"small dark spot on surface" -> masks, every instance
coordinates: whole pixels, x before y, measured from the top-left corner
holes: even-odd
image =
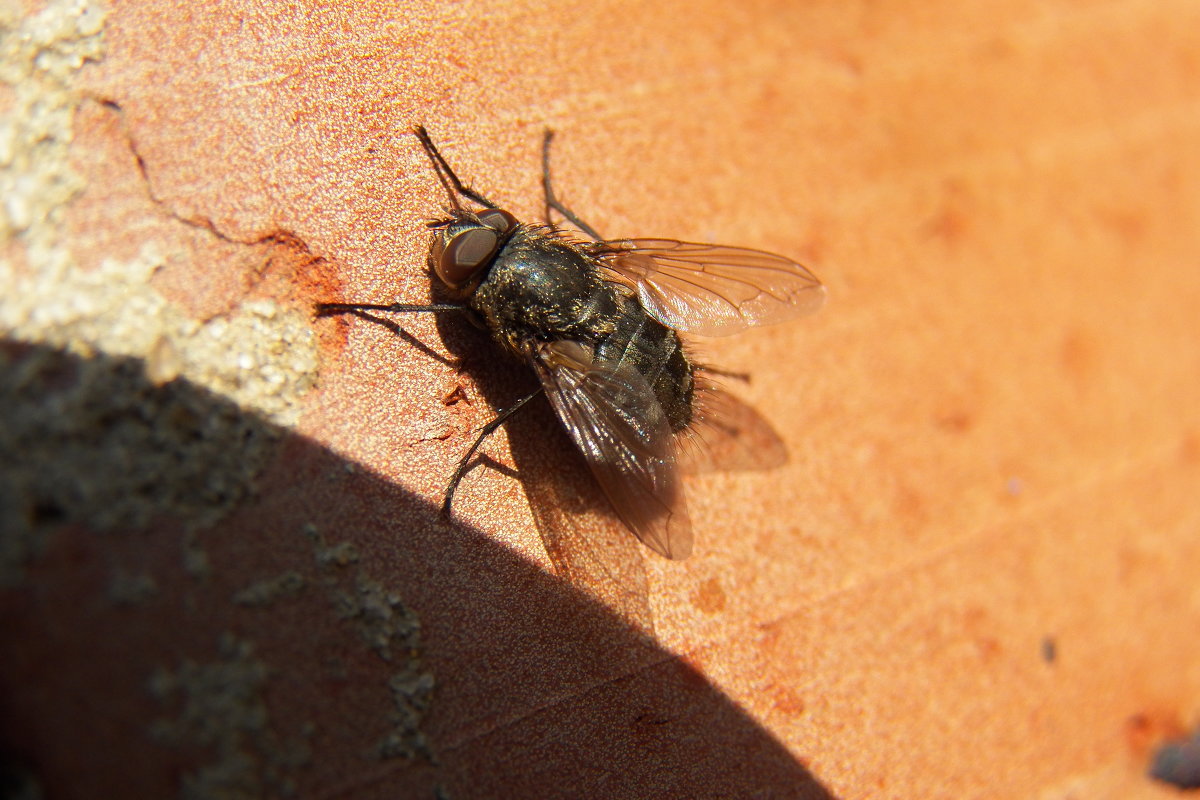
[[[456,385],[453,389],[446,394],[442,399],[442,403],[446,406],[452,406],[464,401],[469,405],[470,403],[468,395],[462,385]]]
[[[848,76],[852,78],[860,78],[864,71],[862,58],[852,51],[839,47],[830,47],[817,52],[827,62],[842,70]]]
[[[1042,658],[1046,663],[1051,664],[1055,662],[1057,658],[1057,642],[1053,637],[1047,636],[1042,639],[1041,646],[1041,654]]]
[[[1004,654],[1005,649],[1001,641],[994,634],[996,625],[994,617],[989,609],[979,606],[963,609],[961,623],[962,633],[973,647],[980,661],[991,662]],[[948,631],[940,626],[929,631],[931,638],[944,639]]]
[[[800,716],[806,709],[806,705],[802,697],[790,687],[785,685],[775,685],[769,691],[773,701],[774,709],[792,718]]]
[[[926,521],[929,517],[928,506],[924,493],[908,483],[901,483],[896,490],[894,509],[898,518],[909,521],[919,523]]]
[[[999,36],[981,42],[976,51],[980,56],[992,60],[1009,60],[1018,54],[1018,48],[1010,38]]]
[[[1194,432],[1188,432],[1182,438],[1179,451],[1181,462],[1186,465],[1193,466],[1200,463],[1200,435]]]
[[[935,418],[935,422],[939,428],[947,432],[960,434],[968,431],[973,426],[973,419],[970,413],[964,410],[956,410],[939,415]]]
[[[1145,236],[1147,225],[1145,217],[1140,211],[1133,209],[1100,209],[1095,212],[1101,224],[1127,244],[1135,244]]]
[[[1152,709],[1130,715],[1125,721],[1124,730],[1127,745],[1133,757],[1139,760],[1151,758],[1150,751],[1162,742],[1184,739],[1187,735],[1186,729],[1179,724],[1176,713],[1173,709]]]
[[[67,515],[63,507],[51,499],[41,499],[34,504],[31,510],[31,520],[35,526],[50,526],[55,525],[65,520]]]
[[[927,223],[926,230],[930,235],[948,242],[956,241],[964,236],[968,228],[968,218],[958,210],[951,208],[944,208]]]
[[[1197,728],[1189,738],[1164,743],[1154,752],[1148,773],[1150,777],[1181,789],[1200,789],[1200,728]]]
[[[993,661],[1004,652],[1000,641],[993,637],[980,637],[975,640],[976,650],[981,660],[986,661]]]
[[[634,719],[634,723],[638,725],[660,726],[668,724],[674,721],[670,718],[647,711],[640,714]]]
[[[966,185],[957,180],[947,180],[943,188],[943,197],[939,210],[924,223],[923,230],[927,236],[940,239],[949,244],[954,244],[966,237],[969,233],[972,226],[973,208],[973,199]]]
[[[800,239],[797,254],[801,259],[803,263],[819,263],[823,261],[824,254],[828,249],[828,237],[827,232],[829,225],[817,215],[810,220],[806,231]]]

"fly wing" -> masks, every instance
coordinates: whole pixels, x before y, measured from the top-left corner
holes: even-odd
[[[619,517],[643,543],[662,555],[676,560],[689,556],[692,545],[690,522],[673,451],[673,433],[663,410],[646,379],[632,367],[598,363],[587,349],[574,342],[560,341],[541,345],[531,359],[555,412],[584,457]]]
[[[758,250],[664,239],[630,239],[602,242],[594,246],[593,253],[603,265],[636,288],[642,305],[660,322],[675,329],[705,336],[725,336],[753,326],[772,324],[816,311],[825,301],[825,288],[807,268],[782,256]]]

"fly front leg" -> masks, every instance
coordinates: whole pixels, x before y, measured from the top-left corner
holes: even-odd
[[[469,311],[469,307],[459,304],[405,304],[401,303],[385,304],[318,303],[315,309],[316,316],[320,317],[341,314],[350,314],[383,326],[402,338],[427,356],[447,366],[456,366],[457,362],[437,352],[392,321],[369,312],[415,312],[444,313]]]
[[[385,304],[317,303],[316,308],[316,316],[324,316],[342,313],[352,313],[360,311],[403,312],[419,312],[442,313],[467,311],[469,307],[464,304],[407,304],[403,303]]]

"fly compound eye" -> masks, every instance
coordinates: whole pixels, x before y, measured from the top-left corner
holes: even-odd
[[[453,236],[438,256],[435,264],[437,273],[442,281],[452,288],[457,288],[468,282],[488,263],[498,247],[499,241],[499,233],[490,227],[469,228]]]
[[[502,235],[506,234],[516,227],[517,221],[513,215],[506,211],[501,209],[486,209],[477,215],[480,223],[487,227],[497,231]]]

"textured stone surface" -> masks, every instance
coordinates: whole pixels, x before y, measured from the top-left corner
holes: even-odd
[[[1,736],[8,770],[55,796],[547,797],[1168,797],[1144,776],[1153,749],[1200,719],[1200,600],[1193,577],[1200,547],[1200,10],[1188,2],[770,4],[346,4],[332,7],[45,1],[0,9],[0,397]],[[634,546],[608,514],[547,409],[535,409],[487,446],[493,462],[469,473],[449,523],[436,513],[447,478],[478,426],[533,383],[520,367],[496,361],[478,333],[454,321],[399,320],[426,349],[367,320],[311,319],[316,300],[421,301],[429,296],[425,227],[444,199],[408,127],[424,122],[464,178],[524,219],[541,213],[538,153],[542,128],[555,127],[560,195],[603,233],[742,243],[801,257],[831,288],[819,316],[699,346],[709,361],[753,376],[735,391],[775,424],[792,458],[774,473],[707,473],[687,478],[697,553],[674,564]],[[570,582],[557,578],[542,538],[554,525],[602,543]]]

